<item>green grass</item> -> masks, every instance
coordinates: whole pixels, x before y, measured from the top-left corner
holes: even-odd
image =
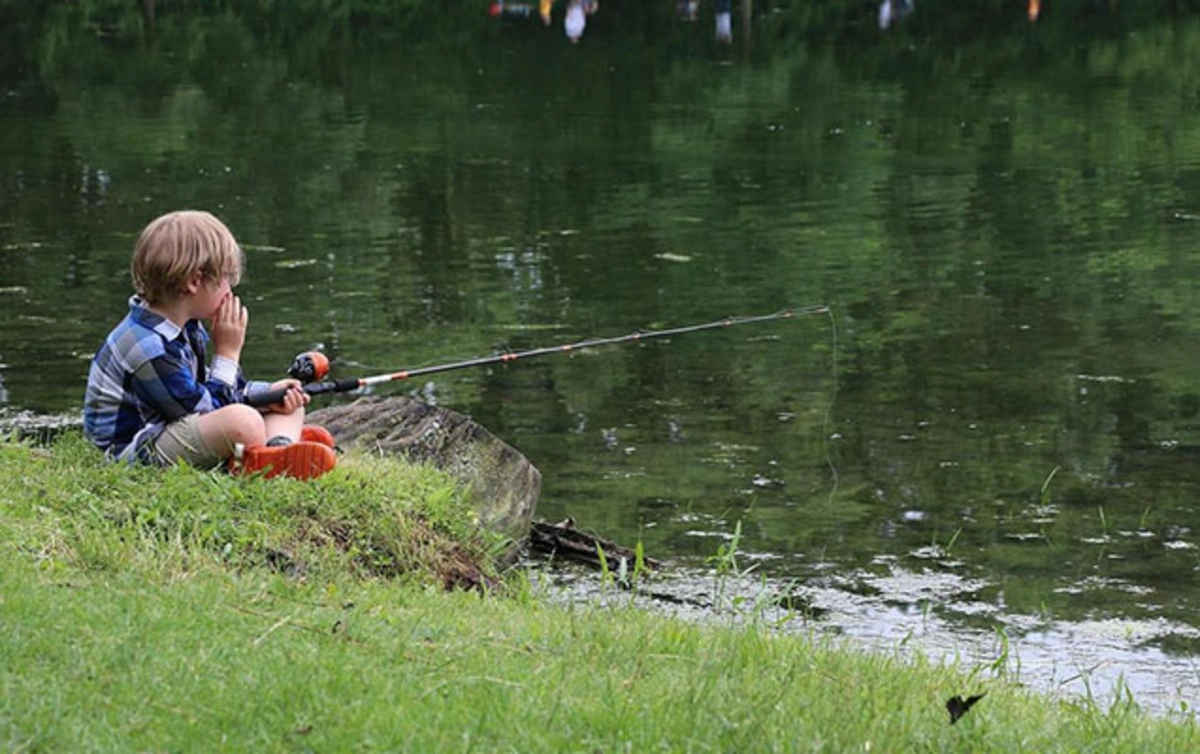
[[[325,573],[440,581],[448,585],[473,585],[492,576],[484,571],[488,551],[503,546],[474,532],[472,511],[464,490],[431,467],[399,464],[368,456],[346,457],[333,472],[311,483],[233,477],[218,471],[203,473],[182,466],[164,470],[108,463],[76,433],[57,443],[51,451],[18,444],[0,444],[0,540],[51,568],[120,572],[139,570],[167,580],[198,569],[268,567],[294,576],[315,577]]]
[[[418,558],[482,557],[488,544],[472,534],[464,501],[454,485],[430,470],[403,471],[377,461],[351,458],[324,483],[234,479],[187,470],[132,470],[99,464],[80,443],[69,441],[48,452],[12,445],[0,446],[0,747],[9,751],[517,751],[640,752],[1189,751],[1200,745],[1194,723],[1145,718],[1133,705],[1054,702],[995,679],[989,668],[955,668],[847,648],[828,640],[774,633],[764,625],[694,625],[628,607],[568,607],[553,605],[515,575],[502,590],[444,590],[443,566],[425,567]],[[986,690],[989,694],[953,727],[943,706],[948,696]],[[283,569],[265,553],[292,548]],[[337,536],[297,535],[334,529]]]

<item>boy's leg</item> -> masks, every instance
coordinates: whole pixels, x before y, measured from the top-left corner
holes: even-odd
[[[232,405],[204,414],[190,415],[169,425],[155,442],[155,450],[166,465],[184,461],[197,468],[211,468],[221,464],[234,455],[236,444],[244,447],[233,469],[239,473],[261,473],[267,477],[282,474],[301,479],[311,479],[332,469],[336,464],[336,458],[330,443],[297,441],[301,434],[304,413],[301,409],[287,415],[271,414],[265,417],[255,409],[244,405]],[[268,438],[282,435],[292,442],[273,447],[264,444]]]
[[[288,414],[270,413],[263,415],[265,439],[269,440],[280,436],[285,437],[293,442],[299,440],[306,412],[302,406]]]
[[[264,417],[266,438],[268,442],[277,437],[284,437],[293,442],[317,442],[332,448],[335,444],[334,437],[324,428],[317,425],[305,425],[305,407],[299,407],[289,414],[268,413]]]
[[[205,442],[214,454],[223,459],[233,455],[235,444],[241,444],[245,447],[263,444],[268,437],[266,423],[262,414],[256,409],[244,404],[232,404],[198,416],[199,428]]]
[[[260,414],[253,408],[242,405],[231,405],[209,413],[188,415],[168,425],[154,443],[154,449],[161,462],[168,465],[183,461],[196,468],[213,468],[226,460],[232,454],[236,442],[244,445],[261,444],[265,439],[264,424]]]
[[[311,479],[322,475],[336,466],[336,457],[332,448],[332,439],[324,432],[330,442],[314,441],[306,438],[304,434],[304,423],[305,413],[302,406],[287,414],[269,413],[264,416],[264,427],[267,445],[247,447],[238,467],[240,473],[260,473],[265,477],[272,477],[280,474],[299,479]],[[282,443],[276,438],[284,438]]]

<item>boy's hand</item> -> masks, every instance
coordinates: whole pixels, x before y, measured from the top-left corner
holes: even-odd
[[[248,321],[248,311],[241,303],[238,297],[230,293],[213,312],[211,320],[211,336],[215,355],[222,356],[236,361],[240,361],[240,353],[243,348]]]
[[[302,389],[302,383],[295,379],[284,379],[271,384],[270,389],[288,388],[287,392],[282,400],[264,407],[267,411],[284,414],[289,414],[310,402],[311,396]]]

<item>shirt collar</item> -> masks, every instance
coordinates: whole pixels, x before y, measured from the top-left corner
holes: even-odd
[[[139,295],[134,295],[129,298],[130,316],[137,322],[151,329],[167,340],[176,340],[184,330],[175,323],[150,309],[147,303]],[[186,324],[186,328],[189,332],[193,332],[201,326],[197,320],[189,320]]]

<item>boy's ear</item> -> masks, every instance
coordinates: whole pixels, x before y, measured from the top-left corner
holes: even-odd
[[[198,292],[203,283],[203,274],[198,271],[192,274],[184,283],[182,293],[187,294],[194,294]]]

